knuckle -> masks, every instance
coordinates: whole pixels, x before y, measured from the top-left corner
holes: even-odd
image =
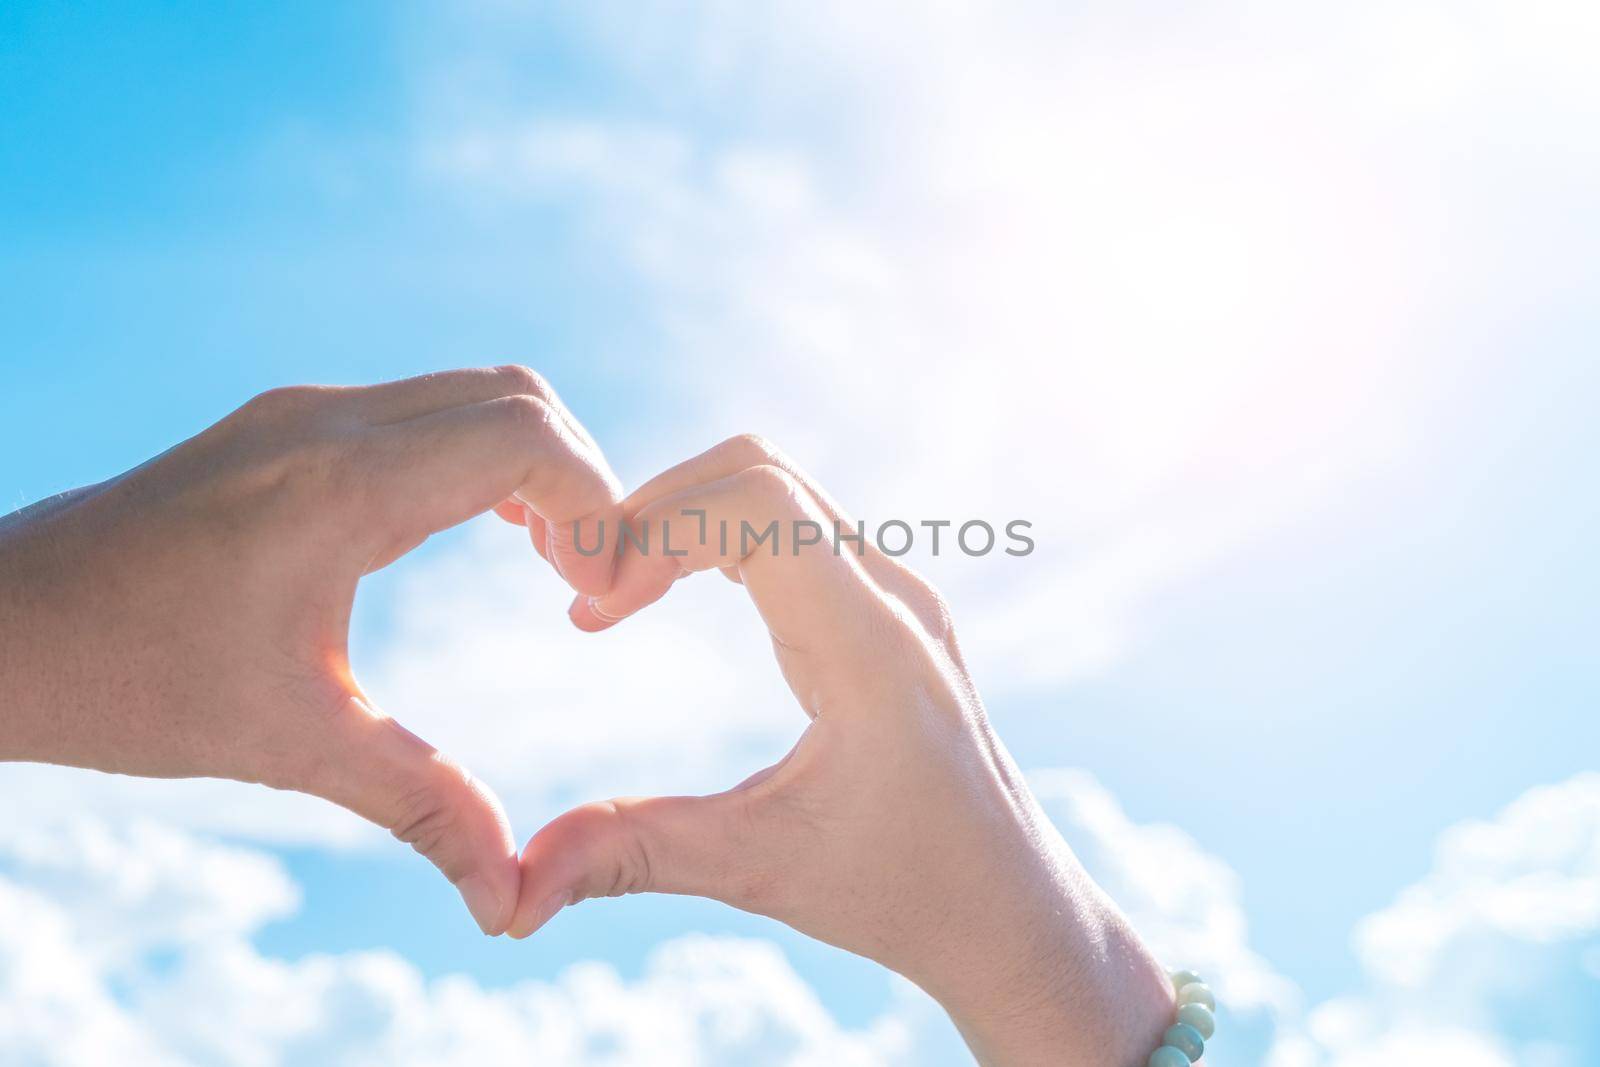
[[[791,474],[797,471],[796,465],[787,453],[766,437],[752,433],[743,433],[731,438],[722,446],[732,454],[736,461],[746,467],[761,465],[771,466]]]
[[[394,815],[388,826],[395,839],[412,846],[420,854],[431,857],[455,832],[458,818],[455,808],[449,801],[450,783],[441,775],[431,780],[421,783],[402,795],[397,802]]]
[[[743,480],[760,499],[777,504],[786,504],[799,499],[801,488],[797,480],[785,469],[774,464],[762,463],[747,468],[742,475]]]
[[[781,467],[787,465],[781,450],[765,437],[754,433],[740,433],[725,441],[723,447],[734,453],[748,465],[768,464]]]
[[[521,393],[504,397],[500,403],[507,419],[520,431],[536,435],[546,435],[555,431],[558,426],[558,417],[553,407],[547,402],[532,394]]]
[[[615,864],[613,881],[608,895],[616,896],[649,891],[654,884],[653,874],[654,866],[646,837],[637,831],[628,807],[612,803],[610,807],[615,821],[617,846],[613,852]]]
[[[519,364],[507,364],[493,368],[493,373],[505,382],[510,391],[510,395],[523,395],[535,397],[549,403],[554,400],[555,394],[545,378],[529,367]]]
[[[613,897],[649,891],[654,883],[652,860],[644,839],[633,822],[626,804],[613,801],[596,801],[575,809],[563,817],[563,832],[571,835],[571,840],[602,843],[591,863],[586,895]]]
[[[325,391],[315,386],[294,385],[269,389],[253,397],[241,407],[240,413],[254,420],[267,421],[304,415],[314,408]]]
[[[952,613],[948,601],[936,588],[919,575],[907,570],[905,598],[912,609],[922,621],[926,629],[937,639],[945,641],[952,637],[955,629]]]
[[[894,646],[902,662],[912,663],[920,660],[926,634],[926,630],[918,614],[903,598],[890,595],[881,600],[881,609],[875,619],[884,641]]]
[[[535,397],[523,394],[499,399],[501,415],[507,422],[504,434],[506,448],[523,461],[526,479],[522,486],[531,493],[558,497],[565,501],[585,500],[594,495],[605,474],[596,469],[582,441],[576,438],[557,408]]]

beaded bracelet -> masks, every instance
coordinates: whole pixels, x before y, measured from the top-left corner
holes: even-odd
[[[1162,1045],[1153,1052],[1147,1062],[1147,1067],[1186,1067],[1199,1060],[1204,1050],[1204,1044],[1215,1032],[1215,1000],[1211,990],[1194,971],[1180,970],[1170,974],[1176,993],[1177,1011],[1175,1024],[1165,1031]]]

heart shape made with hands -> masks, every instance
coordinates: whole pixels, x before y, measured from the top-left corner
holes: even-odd
[[[278,780],[336,801],[389,828],[432,860],[455,883],[484,932],[527,936],[568,903],[591,897],[648,891],[700,895],[783,920],[799,930],[912,973],[915,962],[895,959],[896,947],[924,939],[886,937],[905,924],[907,901],[963,899],[996,915],[970,877],[928,867],[926,849],[935,841],[1002,862],[1004,843],[1034,836],[1011,794],[1022,781],[989,730],[940,596],[914,573],[858,537],[848,551],[821,532],[854,527],[828,494],[768,441],[740,435],[661,473],[624,498],[597,444],[541,377],[513,367],[455,372],[347,391],[303,390],[254,405],[244,429],[270,450],[296,439],[294,485],[315,497],[351,501],[367,520],[353,546],[361,572],[328,583],[335,612],[324,620],[336,687],[346,700],[324,760]],[[374,708],[345,666],[346,633],[356,577],[391,562],[439,530],[491,509],[528,529],[532,543],[576,593],[568,615],[582,631],[604,630],[651,604],[687,574],[717,568],[746,588],[770,634],[778,665],[810,722],[787,757],[731,789],[703,797],[626,798],[586,804],[552,821],[517,855],[505,813],[488,789]],[[304,542],[268,566],[273,573],[292,572]],[[699,536],[669,540],[667,524],[687,518]],[[300,500],[288,511],[298,516],[318,508]]]
[[[644,547],[619,546],[606,590],[575,596],[568,616],[583,631],[607,629],[661,598],[681,577],[716,568],[746,588],[769,632],[779,667],[810,723],[786,757],[727,791],[706,796],[627,798],[585,804],[555,819],[532,838],[521,855],[521,891],[507,932],[524,938],[576,899],[647,891],[699,895],[782,921],[803,933],[877,961],[909,978],[948,1009],[982,1063],[1134,1062],[1170,1021],[1173,990],[1166,974],[1065,846],[991,727],[960,652],[946,604],[924,580],[862,539],[840,552],[842,529],[857,529],[828,494],[773,446],[758,437],[740,436],[667,470],[622,500],[618,510]],[[567,539],[533,508],[499,508],[503,517],[524,523],[552,563],[583,534],[581,521]],[[1045,1006],[1043,1028],[1019,1027],[1018,1007],[1030,1001]],[[688,519],[696,536],[669,540],[667,524]],[[748,528],[777,531],[770,549],[743,536]]]
[[[524,367],[453,371],[367,387],[294,387],[265,393],[215,425],[127,474],[59,498],[0,524],[0,580],[15,603],[38,606],[0,647],[11,663],[51,665],[36,692],[17,692],[8,711],[8,756],[149,777],[224,777],[312,794],[340,804],[410,842],[454,883],[484,932],[525,937],[568,902],[647,890],[711,897],[882,962],[936,993],[941,977],[974,978],[970,967],[949,968],[954,914],[971,955],[1011,943],[1011,959],[1039,952],[1038,914],[1054,914],[1058,898],[1019,890],[999,899],[984,872],[1009,872],[1008,885],[1056,887],[1068,863],[985,717],[940,597],[920,577],[861,538],[843,549],[835,527],[857,529],[817,484],[766,440],[740,435],[667,470],[625,497],[595,441],[542,379]],[[491,510],[528,529],[533,544],[575,591],[568,616],[580,630],[602,631],[650,605],[688,573],[719,569],[747,591],[770,635],[779,668],[809,721],[789,755],[733,788],[706,796],[627,798],[588,803],[553,820],[519,852],[502,807],[485,785],[380,710],[358,684],[348,658],[350,620],[359,581],[443,530]],[[667,524],[686,520],[697,536],[667,538]]]
[[[341,805],[407,840],[454,883],[484,933],[527,936],[572,901],[640,891],[701,895],[768,917],[900,972],[946,1007],[982,1062],[1130,1062],[1156,1039],[1172,1013],[1172,983],[1065,847],[989,724],[939,595],[916,575],[866,541],[825,491],[770,444],[753,436],[735,437],[662,473],[625,497],[594,440],[539,375],[520,367],[454,371],[365,387],[295,387],[264,393],[210,428],[127,473],[0,518],[0,758],[70,765],[145,777],[222,777],[311,794]],[[503,809],[488,787],[381,711],[358,684],[349,660],[349,628],[359,581],[441,531],[491,510],[520,525],[575,593],[568,616],[580,630],[601,631],[646,608],[686,575],[719,568],[747,591],[768,631],[779,668],[809,722],[786,757],[733,788],[706,796],[625,798],[588,803],[554,819],[519,852]],[[1032,1006],[1030,1026],[1018,1027],[1017,1006]],[[1124,1024],[1135,1002],[1143,1023]]]
[[[865,543],[839,551],[829,534],[855,527],[831,497],[776,447],[754,435],[739,435],[654,477],[619,503],[628,538],[620,538],[605,591],[575,595],[568,616],[582,631],[604,631],[660,599],[679,579],[714,568],[747,589],[768,628],[781,670],[811,721],[788,756],[726,791],[708,796],[624,798],[586,804],[558,818],[534,836],[522,854],[520,900],[507,932],[524,938],[576,899],[648,891],[701,895],[778,918],[823,939],[855,949],[882,937],[884,918],[879,906],[857,913],[815,905],[837,896],[839,885],[874,870],[898,888],[887,900],[906,900],[925,863],[911,861],[927,841],[950,837],[959,820],[937,818],[942,803],[907,813],[903,800],[919,793],[947,797],[951,758],[969,758],[975,702],[944,603],[929,585],[909,569]],[[561,533],[534,508],[514,499],[495,508],[502,518],[527,527],[536,549],[564,575],[571,549],[591,550],[604,539],[582,519]],[[928,758],[906,761],[932,744]]]

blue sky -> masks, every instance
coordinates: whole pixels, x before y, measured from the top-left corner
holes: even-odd
[[[1341,16],[1215,4],[1177,16],[1138,5],[951,9],[585,7],[169,4],[91,10],[22,1],[0,10],[0,509],[126,469],[277,383],[375,381],[443,367],[521,360],[546,373],[633,483],[734,431],[773,436],[862,515],[1030,517],[1041,547],[1029,560],[924,560],[953,601],[996,722],[1024,768],[1087,768],[1136,825],[1175,824],[1196,849],[1192,899],[1166,901],[1109,849],[1131,909],[1240,976],[1242,1043],[1208,1060],[1354,1064],[1343,1042],[1397,1050],[1419,1032],[1499,1062],[1583,1063],[1600,1034],[1527,1016],[1501,991],[1473,986],[1432,1001],[1386,976],[1358,931],[1420,893],[1461,923],[1439,966],[1510,961],[1579,995],[1600,983],[1600,919],[1521,939],[1462,920],[1484,888],[1441,860],[1467,819],[1522,826],[1505,806],[1593,767],[1600,747],[1597,528],[1600,163],[1594,17],[1558,2],[1517,9],[1362,3]],[[673,729],[616,711],[642,694],[574,693],[560,674],[561,601],[506,530],[482,522],[444,536],[363,587],[356,625],[357,670],[394,712],[467,760],[504,795],[521,837],[575,799],[641,789],[716,790],[785,748],[795,728],[767,662],[731,662],[707,635],[753,624],[731,589],[696,589],[649,627],[580,655],[664,657],[702,694]],[[483,942],[425,863],[337,818],[205,784],[193,792],[8,768],[0,790],[116,827],[131,816],[275,859],[302,902],[233,929],[267,961],[389,947],[429,978],[463,971],[491,991],[600,959],[635,981],[655,947],[696,931],[773,942],[845,1031],[898,1012],[895,987],[875,968],[705,901],[631,900],[575,908],[529,944]],[[1600,877],[1556,849],[1493,867],[1504,880]],[[509,694],[528,710],[501,746],[490,708]],[[1487,1015],[1481,1032],[1438,1034],[1461,1002]],[[1600,833],[1581,788],[1568,793],[1576,835]],[[589,735],[548,725],[578,708],[598,718]],[[195,1062],[233,1061],[154,1027]],[[478,641],[475,620],[525,643]],[[460,622],[454,645],[428,628]],[[1528,943],[1565,946],[1529,962]]]

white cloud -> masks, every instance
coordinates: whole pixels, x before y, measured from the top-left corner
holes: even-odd
[[[1533,788],[1489,820],[1463,822],[1442,833],[1429,874],[1400,893],[1393,904],[1363,920],[1354,933],[1355,948],[1370,982],[1366,991],[1319,1005],[1310,1015],[1306,1034],[1287,1039],[1275,1064],[1380,1067],[1426,1061],[1575,1067],[1600,1061],[1600,1037],[1592,1026],[1600,999],[1600,975],[1593,963],[1600,957],[1600,774],[1589,772],[1555,785]]]
[[[253,850],[206,843],[180,831],[141,818],[114,829],[102,820],[80,819],[27,822],[10,821],[0,832],[0,854],[16,883],[45,896],[73,919],[73,930],[88,957],[106,967],[122,966],[161,946],[230,938],[292,913],[299,905],[299,892],[275,860]]]
[[[1029,517],[1042,547],[1029,562],[933,560],[928,569],[955,602],[981,676],[1043,687],[1113,667],[1137,635],[1149,602],[1199,570],[1248,549],[1331,500],[1348,512],[1378,483],[1416,477],[1432,461],[1420,429],[1441,419],[1437,383],[1486,309],[1469,274],[1510,256],[1521,235],[1498,222],[1538,201],[1542,218],[1594,217],[1588,198],[1552,199],[1539,174],[1507,173],[1492,187],[1478,181],[1530,136],[1570,172],[1600,174],[1600,153],[1566,134],[1600,110],[1600,81],[1574,41],[1596,39],[1587,5],[1553,2],[1508,9],[1416,2],[1359,4],[1328,20],[1283,6],[1222,2],[1153,22],[1137,4],[1062,10],[1032,2],[972,5],[587,5],[578,13],[525,26],[499,4],[456,10],[445,20],[473,43],[419,60],[423,70],[493,71],[419,109],[419,154],[428,173],[472,193],[541,198],[583,222],[605,263],[642,283],[645,317],[668,348],[657,365],[668,413],[620,450],[659,465],[731,431],[772,435],[867,517]],[[614,92],[588,111],[543,104],[517,74],[527,37],[561,38],[611,76]],[[1570,276],[1573,263],[1543,255],[1550,277]]]
[[[80,950],[72,915],[41,893],[0,878],[0,1060],[23,1067],[94,1067],[114,1061],[136,1066],[159,1062],[148,1035],[127,1016],[106,984],[98,966]]]
[[[140,1067],[175,1064],[163,1038],[126,1009],[120,990],[144,986],[154,956],[192,946],[234,943],[264,922],[287,913],[297,904],[297,891],[275,861],[257,852],[203,843],[185,833],[141,820],[117,829],[95,820],[76,819],[65,822],[10,823],[0,833],[0,1061],[25,1067],[101,1067],[108,1062]]]
[[[253,849],[220,845],[146,821],[77,820],[28,826],[12,822],[0,836],[0,1059],[33,1067],[78,1067],[114,1061],[136,1065],[449,1064],[520,1057],[554,1065],[708,1064],[749,1062],[874,1064],[961,1062],[960,1044],[935,1007],[907,989],[892,1007],[860,1030],[840,1027],[769,942],[694,936],[659,945],[636,980],[598,962],[577,963],[555,980],[488,989],[461,975],[429,981],[393,952],[364,952],[286,960],[264,957],[250,942],[257,929],[298,907],[298,889],[274,859]],[[1590,773],[1524,795],[1491,820],[1462,823],[1442,834],[1432,871],[1359,926],[1354,938],[1370,984],[1300,1015],[1297,991],[1250,947],[1236,874],[1179,828],[1131,822],[1112,796],[1084,771],[1046,770],[1030,775],[1044,808],[1088,868],[1165,961],[1204,972],[1218,989],[1227,1036],[1212,1054],[1219,1064],[1254,1062],[1270,1043],[1273,1067],[1374,1067],[1423,1061],[1577,1067],[1600,1053],[1587,1036],[1600,984],[1600,778]]]
[[[1531,789],[1492,820],[1461,823],[1441,836],[1429,875],[1403,891],[1393,905],[1364,920],[1356,932],[1357,952],[1370,972],[1383,982],[1403,989],[1442,988],[1460,973],[1458,954],[1475,955],[1484,947],[1480,942],[1545,946],[1593,940],[1600,934],[1600,774],[1588,773],[1561,784]]]
[[[600,961],[575,963],[554,980],[489,989],[463,975],[427,980],[406,960],[389,951],[316,954],[293,960],[266,957],[251,942],[259,927],[296,909],[299,891],[275,858],[253,849],[222,845],[147,821],[77,820],[0,833],[0,1059],[28,1067],[79,1067],[114,1062],[144,1067],[262,1067],[305,1062],[352,1067],[532,1062],[553,1067],[663,1067],[757,1063],[807,1067],[961,1064],[969,1061],[957,1034],[930,1000],[893,977],[889,1007],[861,1028],[841,1027],[772,943],[692,934],[655,946],[637,978],[627,979]],[[1239,1062],[1292,992],[1247,948],[1234,874],[1178,830],[1130,822],[1103,788],[1081,771],[1046,771],[1034,776],[1046,809],[1095,875],[1165,956],[1205,969],[1224,996],[1232,1050],[1218,1063]]]
[[[608,964],[576,963],[551,983],[523,983],[489,991],[461,975],[427,982],[398,955],[374,952],[282,962],[263,959],[245,947],[193,955],[170,981],[156,984],[135,1000],[142,1018],[166,1035],[189,1063],[248,1066],[286,1062],[345,1064],[470,1064],[516,1062],[603,1067],[656,1064],[668,1067],[766,1062],[801,1067],[826,1061],[863,1066],[888,1063],[903,1039],[892,1019],[864,1033],[842,1030],[770,943],[696,935],[667,942],[653,950],[639,979],[625,982]],[[192,1015],[196,1002],[210,1007],[198,1021]]]
[[[0,1061],[20,1067],[102,1067],[109,1062],[144,1067],[262,1067],[295,1063],[448,1067],[515,1062],[594,1067],[684,1067],[757,1062],[799,1066],[896,1064],[913,1041],[914,1005],[857,1031],[840,1028],[770,942],[692,935],[657,946],[636,980],[624,980],[606,963],[577,963],[556,979],[488,990],[462,975],[427,982],[410,963],[389,951],[315,955],[292,961],[263,957],[249,941],[263,923],[292,909],[298,892],[276,860],[257,851],[219,845],[143,821],[121,826],[81,822],[0,838]]]

